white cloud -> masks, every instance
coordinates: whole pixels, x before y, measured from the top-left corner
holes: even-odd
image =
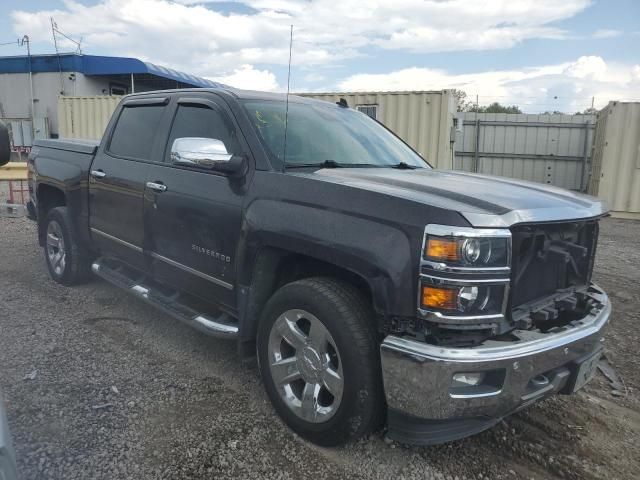
[[[245,64],[228,75],[210,78],[211,80],[225,84],[236,88],[243,89],[266,91],[277,91],[279,87],[274,74],[267,70],[257,70],[251,65]]]
[[[592,36],[594,37],[592,38],[600,39],[613,38],[621,36],[623,33],[622,31],[613,29],[599,29],[594,32]]]
[[[125,54],[206,76],[228,75],[242,65],[285,65],[288,60],[289,26],[295,24],[293,57],[296,64],[306,66],[334,64],[338,61],[365,55],[364,47],[374,46],[423,52],[466,50],[484,50],[509,48],[529,38],[562,38],[566,33],[553,26],[552,22],[571,17],[587,7],[592,0],[565,0],[560,4],[555,0],[487,0],[480,2],[461,0],[394,0],[371,0],[363,3],[359,0],[317,0],[309,1],[287,0],[241,0],[231,7],[231,13],[223,13],[215,1],[182,0],[175,2],[164,0],[100,0],[92,5],[84,5],[75,0],[66,0],[62,8],[31,12],[16,10],[11,13],[15,33],[30,35],[33,41],[50,41],[49,18],[53,16],[62,30],[76,38],[82,37],[85,51],[119,55]]]
[[[559,110],[571,113],[590,107],[591,97],[595,97],[595,107],[602,107],[611,99],[640,99],[640,65],[608,64],[599,56],[583,56],[572,62],[515,70],[494,71],[463,74],[450,74],[442,70],[415,67],[382,74],[355,74],[338,83],[339,91],[350,91],[434,90],[455,88],[465,91],[473,101],[478,94],[480,104],[486,104],[497,101],[503,104],[517,104],[526,112],[538,112],[548,110]]]

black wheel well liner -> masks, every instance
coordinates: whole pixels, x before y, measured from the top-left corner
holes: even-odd
[[[253,354],[258,323],[264,306],[271,296],[283,285],[305,278],[314,277],[324,277],[337,279],[348,283],[356,288],[365,298],[375,312],[372,289],[365,277],[344,267],[306,255],[273,247],[263,247],[256,255],[249,286],[240,288],[239,304],[241,331],[240,344],[247,344],[245,353],[249,355]],[[376,328],[380,329],[383,322],[383,315],[377,311],[373,320],[377,323]]]
[[[67,201],[65,192],[59,188],[48,184],[40,184],[37,188],[37,203],[38,233],[38,237],[40,245],[43,246],[45,237],[44,226],[44,220],[49,210],[56,207],[66,206]]]

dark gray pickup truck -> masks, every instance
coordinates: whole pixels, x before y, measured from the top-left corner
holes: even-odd
[[[608,210],[598,199],[539,184],[450,171],[437,171],[384,126],[347,106],[291,96],[286,108],[285,96],[221,88],[154,92],[131,95],[122,100],[99,143],[57,140],[38,141],[30,156],[30,216],[38,221],[39,237],[52,279],[68,286],[86,280],[90,271],[209,335],[235,340],[242,358],[256,355],[264,384],[276,411],[295,432],[322,445],[339,444],[386,425],[389,437],[408,443],[431,444],[454,440],[489,428],[503,417],[552,394],[573,394],[589,380],[602,351],[602,331],[612,311],[605,292],[591,282],[600,219]]]

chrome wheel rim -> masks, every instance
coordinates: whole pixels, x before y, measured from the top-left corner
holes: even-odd
[[[46,244],[47,258],[52,269],[56,275],[62,275],[66,265],[66,254],[64,240],[62,233],[62,229],[58,222],[54,221],[49,222],[47,229]]]
[[[271,329],[268,348],[270,373],[276,387],[286,406],[298,417],[311,423],[321,423],[330,419],[337,412],[342,399],[344,387],[344,379],[341,359],[333,337],[321,321],[309,312],[297,308],[285,312],[278,317]]]

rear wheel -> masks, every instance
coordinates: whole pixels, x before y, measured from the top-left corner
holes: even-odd
[[[79,246],[71,225],[70,216],[66,207],[56,207],[48,211],[45,220],[45,241],[44,250],[45,258],[50,275],[54,281],[68,286],[85,282],[89,273],[89,259],[84,249]]]
[[[348,284],[325,278],[312,278],[291,283],[278,290],[266,305],[259,328],[257,346],[261,374],[268,394],[277,412],[292,429],[305,438],[322,445],[336,445],[358,437],[379,426],[382,407],[382,394],[377,346],[370,308],[360,293]]]

